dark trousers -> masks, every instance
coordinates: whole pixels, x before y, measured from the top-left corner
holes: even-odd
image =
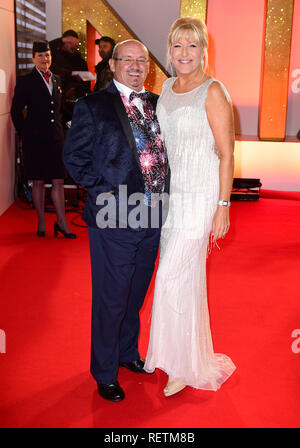
[[[92,277],[92,306],[91,351],[91,373],[97,382],[109,384],[117,380],[119,364],[123,362],[129,362],[139,359],[138,344],[139,331],[140,327],[139,312],[142,306],[154,269],[159,245],[160,229],[145,229],[138,231],[127,229],[98,229],[89,227],[89,237]]]

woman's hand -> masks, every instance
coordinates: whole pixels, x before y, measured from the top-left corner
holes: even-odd
[[[225,206],[221,206],[219,205],[213,219],[212,226],[212,232],[213,240],[214,242],[220,238],[224,238],[229,229],[230,225],[229,214],[229,207]]]

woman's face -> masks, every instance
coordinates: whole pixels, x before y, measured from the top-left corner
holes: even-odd
[[[49,51],[45,51],[47,52],[36,52],[34,57],[32,59],[37,68],[41,71],[46,72],[48,71],[51,64],[52,59],[51,58],[51,52]]]
[[[176,71],[177,75],[180,75],[196,73],[200,71],[202,72],[202,68],[201,64],[203,56],[203,49],[193,33],[190,32],[178,38],[178,40],[173,43],[171,50],[171,59],[174,67]]]

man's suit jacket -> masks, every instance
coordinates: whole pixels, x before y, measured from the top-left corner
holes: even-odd
[[[132,193],[144,193],[144,181],[140,166],[138,153],[130,123],[121,97],[113,81],[106,89],[92,94],[78,100],[74,109],[72,125],[68,131],[63,154],[64,163],[75,182],[87,188],[88,193],[83,215],[85,222],[92,227],[97,227],[96,218],[99,208],[96,204],[96,199],[99,194],[113,191],[117,197],[119,185],[126,185],[128,196]],[[155,109],[158,95],[152,93],[150,99]],[[169,182],[167,178],[167,191]]]
[[[38,151],[41,147],[41,142],[61,142],[63,145],[64,134],[61,119],[61,91],[58,79],[53,74],[53,93],[51,95],[44,81],[35,67],[31,72],[23,76],[18,76],[11,108],[11,116],[16,129],[18,133],[22,138],[23,144],[23,148],[30,147],[31,149],[36,146]],[[26,112],[24,118],[24,110],[26,107]]]

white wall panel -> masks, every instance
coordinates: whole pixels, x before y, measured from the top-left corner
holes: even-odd
[[[278,142],[256,141],[235,141],[235,169],[234,176],[240,178],[259,178],[262,184],[262,188],[267,190],[290,191],[300,192],[300,144],[296,142]]]
[[[15,133],[10,116],[10,109],[13,91],[15,83],[15,73],[16,69],[15,62],[15,38],[14,21],[13,2],[9,0],[0,0],[0,215],[11,205],[14,199],[13,195],[14,183],[14,170],[15,162],[14,149]]]
[[[46,3],[46,36],[49,41],[61,36],[62,32],[62,0],[47,0]]]
[[[0,9],[0,79],[0,115],[10,112],[11,100],[15,82],[15,49],[14,26],[14,16],[13,12],[5,11],[7,10]]]

